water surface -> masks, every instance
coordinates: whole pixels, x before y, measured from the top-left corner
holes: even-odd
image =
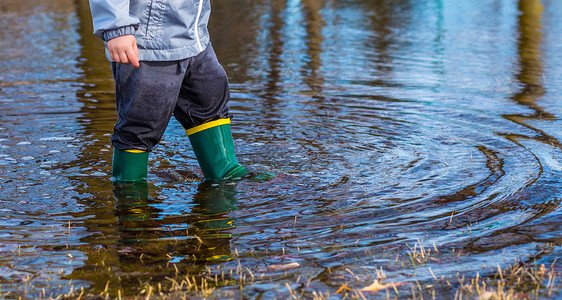
[[[150,155],[148,185],[115,185],[110,181],[111,149],[109,138],[115,119],[112,75],[100,41],[93,36],[87,0],[23,1],[3,0],[0,9],[0,63],[0,288],[5,297],[57,295],[83,289],[85,294],[140,295],[148,284],[170,286],[169,278],[210,278],[222,272],[235,275],[217,285],[216,295],[255,298],[288,298],[292,290],[312,298],[312,291],[335,293],[343,284],[356,289],[369,285],[382,268],[387,282],[404,283],[399,289],[408,295],[420,281],[428,294],[436,276],[457,282],[458,275],[492,274],[496,266],[506,267],[516,262],[551,265],[560,257],[562,240],[560,196],[562,167],[560,101],[562,45],[560,41],[562,2],[489,0],[467,1],[278,0],[238,1],[214,0],[210,29],[214,47],[229,76],[232,92],[233,133],[239,161],[257,171],[277,173],[273,181],[205,183],[180,123],[172,119],[160,145]],[[440,252],[421,266],[404,265],[411,248],[421,245]],[[455,286],[436,290],[441,297],[454,296]],[[293,266],[297,268],[275,269],[275,265]]]

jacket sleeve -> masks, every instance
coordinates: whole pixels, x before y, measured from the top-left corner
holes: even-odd
[[[133,34],[138,28],[140,23],[139,19],[129,13],[129,0],[89,0],[94,29],[94,34],[103,40],[106,41],[116,37],[129,34]]]

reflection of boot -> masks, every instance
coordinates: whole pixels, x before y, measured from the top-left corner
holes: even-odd
[[[148,205],[149,195],[149,188],[147,182],[143,181],[141,182],[119,183],[115,183],[113,191],[114,195],[117,200],[116,209],[116,215],[121,222],[134,222],[150,220],[155,214]]]
[[[113,156],[112,177],[117,181],[131,182],[136,181],[142,181],[146,180],[147,176],[148,152],[137,150],[128,150],[122,151],[114,148]]]
[[[233,142],[230,125],[230,119],[218,119],[220,120],[211,121],[185,131],[189,137],[193,149],[200,166],[207,180],[215,180],[239,178],[249,173],[245,168],[238,163],[235,155]]]
[[[199,185],[198,191],[194,196],[193,200],[196,205],[193,209],[193,213],[198,214],[199,220],[191,224],[196,230],[194,234],[201,238],[202,242],[201,254],[198,258],[207,261],[227,261],[235,258],[230,249],[230,241],[232,234],[228,231],[235,228],[235,218],[226,216],[231,210],[237,210],[235,196],[237,193],[232,183],[222,182],[218,183],[204,182]]]
[[[204,182],[199,185],[198,191],[194,196],[193,201],[198,205],[193,208],[193,212],[197,213],[203,216],[201,220],[192,225],[201,230],[221,230],[234,228],[234,219],[230,217],[224,217],[223,215],[233,210],[237,210],[235,196],[237,193],[234,186],[225,182],[217,183]]]

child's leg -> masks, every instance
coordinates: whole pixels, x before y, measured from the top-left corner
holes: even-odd
[[[186,130],[192,128],[210,120],[220,119],[229,117],[229,109],[228,102],[230,98],[229,88],[227,74],[219,62],[213,49],[211,43],[201,54],[190,59],[180,92],[178,101],[174,111],[174,115]]]
[[[112,64],[116,88],[116,102],[118,117],[111,140],[114,146],[120,150],[135,149],[145,151],[151,151],[160,140],[166,128],[176,104],[183,79],[185,69],[179,66],[179,64],[187,65],[185,61],[173,61],[169,62],[142,62],[140,67],[136,68],[129,64]]]
[[[218,61],[210,44],[207,49],[197,56],[190,59],[185,78],[183,82],[178,101],[173,114],[184,127],[189,137],[199,164],[207,180],[219,180],[225,178],[235,178],[240,177],[248,173],[244,167],[240,166],[235,157],[233,142],[230,128],[229,109],[228,103],[229,99],[229,88],[226,73]]]
[[[136,68],[129,64],[121,64],[113,63],[112,67],[116,86],[116,102],[118,117],[111,140],[114,146],[113,165],[113,178],[118,181],[141,181],[146,179],[147,173],[148,152],[159,142],[167,126],[176,103],[178,94],[181,86],[187,60],[176,62],[141,62],[140,68]]]

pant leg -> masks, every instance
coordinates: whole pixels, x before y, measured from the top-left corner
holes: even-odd
[[[167,126],[177,102],[178,96],[184,76],[187,60],[182,61],[156,62],[140,62],[140,67],[136,68],[130,64],[113,63],[112,68],[116,86],[116,102],[118,117],[111,140],[113,145],[120,150],[136,149],[150,152],[160,140]]]
[[[177,104],[174,111],[174,115],[179,122],[187,129],[197,126],[207,121],[229,117],[229,106],[228,104],[230,97],[229,87],[227,75],[223,67],[221,66],[210,43],[209,46],[200,54],[190,59],[184,79],[181,87]]]

